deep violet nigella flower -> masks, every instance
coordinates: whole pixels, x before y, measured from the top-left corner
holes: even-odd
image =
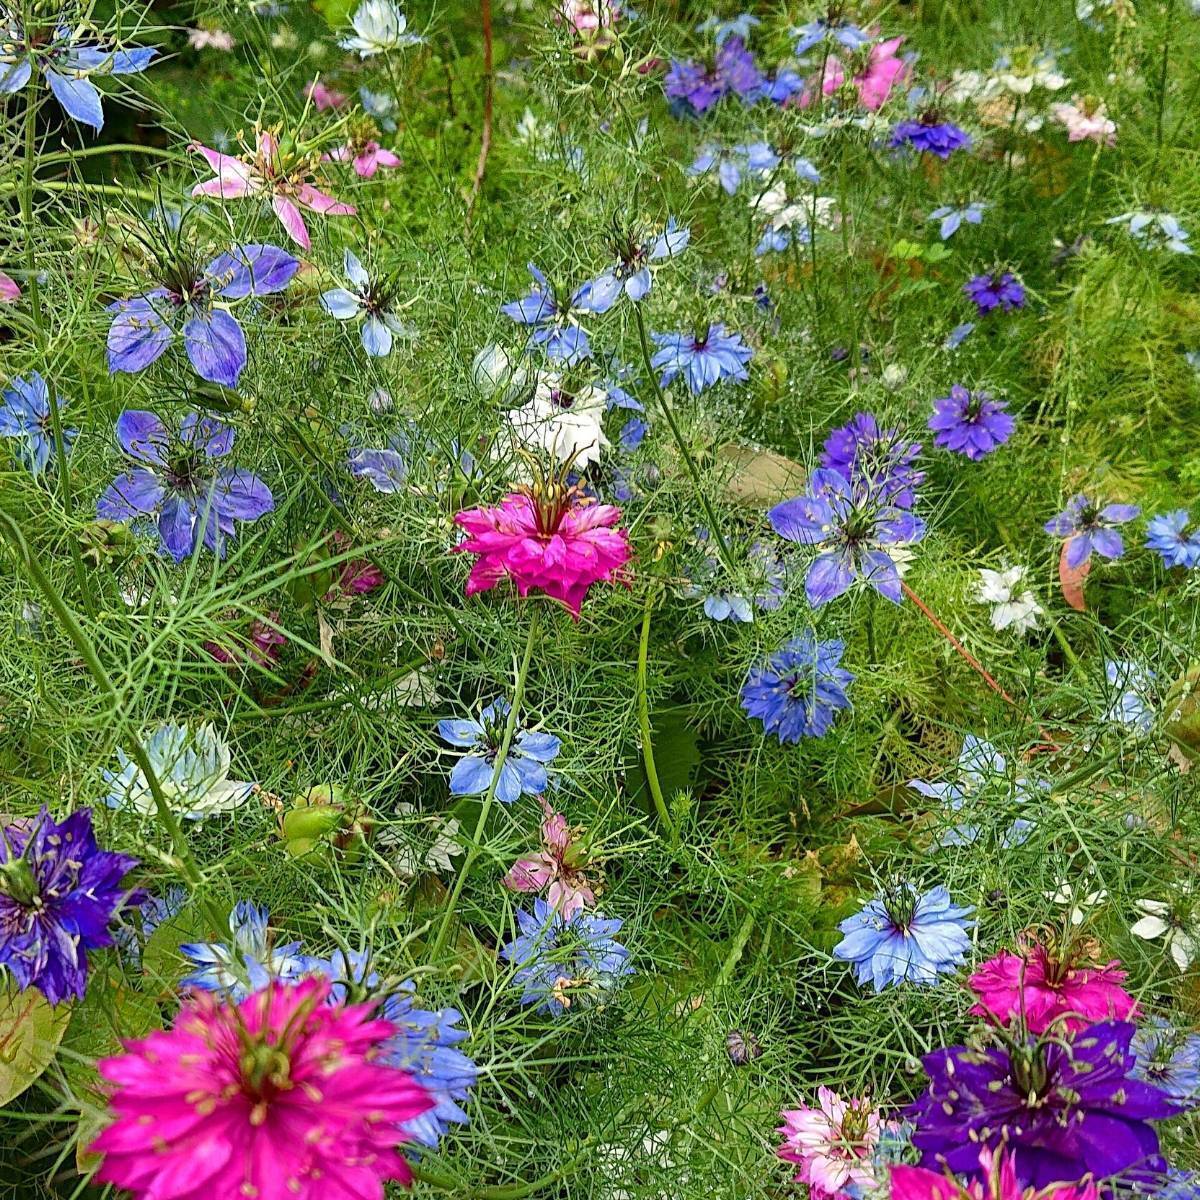
[[[900,121],[894,128],[888,145],[895,148],[907,145],[917,151],[931,154],[942,160],[947,160],[953,152],[971,147],[971,138],[965,131],[948,121],[943,121],[937,113],[930,111],[918,118]]]
[[[452,796],[480,795],[486,792],[491,782],[503,737],[503,732],[511,707],[506,699],[498,698],[482,709],[478,718],[442,719],[437,725],[439,736],[449,744],[468,753],[459,759],[451,773],[450,792]],[[495,797],[504,804],[511,804],[522,794],[539,795],[548,787],[547,765],[557,757],[561,749],[561,739],[549,733],[519,729],[515,732],[495,789]]]
[[[180,987],[220,993],[238,1001],[266,986],[272,980],[293,980],[313,969],[313,960],[301,954],[299,941],[276,945],[273,934],[268,930],[269,912],[265,907],[244,900],[238,902],[229,915],[229,941],[188,943],[179,945],[179,953],[195,968],[180,981]]]
[[[266,244],[237,245],[203,266],[181,254],[175,262],[163,264],[159,286],[139,296],[111,303],[107,310],[115,315],[107,336],[107,359],[110,372],[136,373],[153,364],[181,333],[191,366],[203,380],[234,388],[248,359],[244,331],[225,305],[231,302],[284,291],[299,269],[299,261],[281,248]]]
[[[125,903],[140,899],[122,886],[122,878],[139,863],[136,858],[100,849],[93,832],[91,809],[80,809],[58,824],[44,806],[36,816],[0,827],[0,963],[19,989],[38,988],[50,1004],[83,997],[86,989],[89,951],[113,945],[109,924]]]
[[[922,448],[920,443],[911,440],[895,429],[881,429],[875,415],[860,411],[845,425],[832,430],[824,444],[820,460],[821,466],[835,471],[847,481],[864,480],[896,507],[911,508],[916,501],[916,489],[924,482],[925,474],[914,467]]]
[[[863,910],[839,924],[844,939],[833,949],[834,957],[853,964],[858,984],[871,983],[876,993],[903,981],[932,985],[940,975],[961,966],[970,948],[969,930],[973,927],[974,906],[954,906],[947,887],[939,885],[921,894],[912,884],[900,882],[885,887]]]
[[[537,1010],[558,1017],[571,1007],[587,1008],[603,1003],[607,993],[616,987],[622,977],[633,973],[628,949],[614,939],[624,921],[581,909],[568,916],[540,898],[534,900],[533,913],[517,910],[518,935],[501,949],[500,956],[515,967],[513,982],[523,987],[521,1004],[537,1004]]]
[[[688,61],[672,61],[664,80],[664,92],[677,115],[701,115],[725,96],[732,94],[747,102],[756,100],[766,80],[740,35],[730,35],[723,39],[710,63],[704,64]]]
[[[1026,295],[1024,287],[1012,273],[1005,271],[973,276],[963,286],[963,291],[975,304],[980,316],[985,316],[997,309],[1007,312],[1024,307]]]
[[[162,550],[180,563],[202,545],[223,557],[228,541],[235,536],[237,521],[253,522],[274,509],[272,493],[257,476],[243,469],[220,465],[233,448],[234,430],[226,424],[193,411],[186,414],[174,432],[159,417],[148,411],[128,410],[117,419],[116,433],[123,452],[138,465],[116,478],[96,503],[98,517],[122,522],[153,518]]]
[[[804,737],[823,737],[831,729],[838,712],[852,707],[846,691],[854,680],[853,674],[839,665],[844,651],[844,642],[838,638],[818,642],[811,633],[806,632],[786,643],[763,662],[753,667],[741,693],[741,703],[748,716],[762,721],[764,733],[776,735],[781,743],[797,743]]]
[[[1200,524],[1189,528],[1190,515],[1187,509],[1179,509],[1156,515],[1148,519],[1146,547],[1158,553],[1167,568],[1179,567],[1190,570],[1200,564]],[[0,410],[0,432],[3,432],[2,415]]]
[[[987,391],[970,392],[966,387],[956,384],[951,387],[949,395],[935,399],[933,412],[927,426],[935,435],[935,445],[964,455],[973,461],[978,461],[1007,441],[1015,428],[1015,420],[1005,409],[1007,401],[994,399]]]
[[[549,358],[570,367],[592,356],[588,335],[578,324],[573,314],[585,292],[586,283],[568,299],[561,296],[540,269],[531,262],[526,266],[535,283],[526,297],[503,304],[501,312],[519,324],[531,327],[529,346],[542,346]]]
[[[911,1141],[921,1153],[920,1165],[930,1169],[970,1173],[976,1170],[980,1148],[1006,1146],[1014,1155],[1015,1168],[1023,1185],[1041,1187],[1060,1182],[1075,1183],[1089,1175],[1101,1180],[1135,1170],[1140,1176],[1164,1171],[1157,1134],[1150,1121],[1175,1116],[1180,1109],[1165,1091],[1134,1076],[1136,1062],[1131,1043],[1136,1030],[1130,1022],[1108,1021],[1089,1026],[1068,1040],[1059,1037],[1027,1038],[983,1046],[955,1045],[926,1055],[922,1061],[930,1081],[927,1092],[905,1111],[916,1127]]]
[[[712,323],[705,332],[696,334],[674,333],[651,334],[651,338],[659,348],[651,358],[651,366],[661,371],[660,384],[665,387],[682,374],[692,395],[698,395],[724,378],[738,383],[749,379],[746,365],[753,356],[753,351],[744,344],[739,333],[728,333],[723,323]]]
[[[411,331],[400,320],[393,308],[396,289],[395,280],[372,281],[359,259],[348,248],[344,253],[344,272],[353,290],[339,287],[328,290],[321,295],[320,302],[325,311],[338,320],[361,322],[360,337],[364,351],[371,357],[386,357],[391,353],[394,336],[411,336]]]
[[[381,1055],[397,1027],[373,1016],[373,1004],[330,1004],[331,981],[317,977],[294,984],[274,982],[236,1004],[206,992],[195,993],[170,1028],[127,1043],[123,1054],[101,1060],[97,1067],[108,1084],[112,1122],[89,1147],[104,1157],[95,1177],[147,1200],[193,1200],[197,1197],[289,1196],[289,1200],[333,1200],[334,1195],[382,1200],[385,1179],[409,1183],[413,1176],[399,1149],[408,1136],[404,1125],[433,1107],[432,1097],[408,1073],[382,1061]]]
[[[884,494],[862,482],[850,483],[838,472],[820,467],[811,473],[810,492],[777,505],[766,514],[773,528],[784,539],[824,548],[807,570],[805,588],[810,604],[818,607],[845,593],[858,578],[895,603],[901,603],[902,587],[898,566],[888,549],[921,540],[926,530],[923,520],[894,505]]]
[[[0,394],[0,437],[13,438],[15,457],[36,477],[48,467],[54,453],[54,440],[49,385],[39,372],[32,370],[28,376],[14,379]],[[69,451],[78,435],[78,429],[63,426],[62,433],[64,451]],[[60,415],[68,403],[56,393],[55,402]]]
[[[1090,559],[1093,550],[1102,557],[1112,560],[1120,559],[1124,553],[1124,545],[1121,535],[1114,527],[1134,519],[1141,513],[1138,506],[1126,504],[1112,504],[1101,506],[1083,493],[1078,493],[1069,500],[1065,509],[1045,524],[1044,528],[1047,533],[1065,539],[1067,565],[1077,569]]]

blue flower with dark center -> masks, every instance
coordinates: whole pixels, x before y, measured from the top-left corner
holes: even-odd
[[[1109,703],[1104,715],[1106,720],[1132,729],[1143,736],[1154,726],[1155,712],[1152,704],[1155,676],[1147,667],[1129,660],[1105,660],[1105,674],[1108,687]]]
[[[831,728],[838,712],[852,707],[846,691],[855,678],[851,672],[839,666],[845,644],[840,638],[817,642],[811,633],[806,632],[793,639],[752,669],[741,693],[741,703],[748,716],[762,721],[764,733],[776,735],[781,743],[796,743],[804,737],[823,737]]]
[[[36,477],[46,469],[54,453],[53,425],[49,387],[39,372],[33,370],[29,376],[15,379],[0,393],[3,403],[0,407],[0,436],[15,439],[15,457]],[[69,450],[78,435],[78,429],[62,427],[63,450]],[[55,401],[60,415],[67,405],[62,397],[56,394]]]
[[[651,338],[659,348],[651,358],[651,367],[661,370],[660,383],[664,388],[682,373],[692,395],[698,395],[724,378],[738,383],[749,379],[746,365],[753,356],[753,351],[744,344],[740,334],[727,332],[723,323],[713,323],[705,333],[694,334],[674,333],[651,334]]]
[[[740,35],[734,34],[720,39],[718,48],[709,62],[672,61],[664,80],[664,91],[676,116],[701,115],[725,96],[736,95],[746,103],[751,103],[758,99],[766,80]]]
[[[239,901],[231,912],[229,920],[230,940],[221,942],[184,943],[178,948],[182,956],[196,968],[181,980],[180,986],[222,993],[234,1000],[240,1000],[266,986],[272,979],[289,980],[318,969],[319,961],[301,954],[299,941],[276,945],[273,933],[268,929],[269,911],[248,901]]]
[[[571,366],[591,357],[591,348],[587,333],[579,326],[573,314],[587,285],[578,289],[568,300],[560,295],[537,266],[529,262],[528,269],[535,282],[531,290],[524,298],[504,304],[500,311],[519,324],[531,327],[529,346],[541,346],[550,359]]]
[[[1147,540],[1145,545],[1159,554],[1165,566],[1169,568],[1179,567],[1190,570],[1200,564],[1200,524],[1189,528],[1190,516],[1187,509],[1180,509],[1151,517],[1147,523]],[[0,433],[4,429],[0,423]]]
[[[487,791],[493,776],[507,718],[511,707],[506,699],[498,698],[482,710],[478,719],[444,719],[438,722],[438,735],[451,745],[469,751],[455,764],[450,777],[450,793],[454,796],[480,795]],[[505,804],[511,804],[522,794],[538,795],[544,792],[548,784],[546,765],[558,757],[562,740],[548,733],[517,729],[514,735],[495,790],[495,797]]]
[[[1005,271],[974,276],[965,283],[962,290],[975,304],[980,316],[986,316],[998,308],[1002,313],[1022,308],[1025,302],[1026,293],[1023,285],[1012,273]]]
[[[1160,1016],[1153,1015],[1143,1021],[1134,1035],[1131,1044],[1136,1060],[1132,1075],[1158,1087],[1175,1100],[1192,1108],[1200,1104],[1200,1034],[1180,1030]]]
[[[1102,557],[1112,560],[1120,559],[1124,553],[1124,544],[1121,535],[1114,527],[1136,518],[1140,512],[1139,506],[1124,504],[1110,504],[1102,506],[1083,493],[1078,493],[1069,500],[1065,509],[1045,524],[1044,528],[1047,533],[1065,539],[1066,546],[1065,561],[1072,568],[1079,568],[1090,559],[1093,550]]]
[[[651,263],[676,256],[686,248],[690,240],[690,229],[679,229],[674,218],[670,218],[664,231],[654,237],[621,233],[614,234],[612,245],[617,258],[616,264],[580,288],[576,294],[575,304],[579,309],[599,314],[607,312],[623,292],[633,301],[640,301],[650,292],[652,284]]]
[[[371,357],[387,357],[391,352],[395,336],[412,337],[412,330],[403,324],[394,310],[395,284],[389,281],[373,283],[359,259],[348,248],[344,253],[344,271],[353,290],[339,287],[328,290],[321,295],[320,302],[325,311],[338,320],[361,322],[360,337],[365,352]]]
[[[821,466],[834,470],[847,481],[863,480],[898,508],[911,508],[916,501],[916,489],[924,482],[925,474],[914,466],[922,450],[921,444],[910,439],[895,429],[882,429],[874,414],[859,411],[846,425],[834,429],[826,439],[820,459]]]
[[[894,127],[889,143],[890,147],[897,148],[906,145],[917,151],[931,154],[946,161],[954,151],[971,147],[971,137],[954,123],[942,120],[936,112],[929,112],[916,119],[903,120]]]
[[[935,445],[962,454],[972,461],[978,461],[1007,441],[1015,430],[1015,419],[1005,411],[1006,401],[994,399],[989,392],[981,390],[973,392],[958,384],[951,386],[949,395],[935,399],[933,412],[927,426],[935,435]]]
[[[871,983],[877,993],[903,981],[932,985],[939,976],[962,965],[970,948],[969,930],[973,927],[974,906],[954,906],[947,888],[939,885],[920,895],[911,883],[890,884],[859,913],[841,922],[838,929],[846,936],[833,950],[834,957],[853,964],[858,984]]]
[[[853,24],[837,16],[828,16],[809,21],[806,25],[792,30],[792,34],[798,39],[793,50],[797,57],[803,56],[822,42],[829,42],[832,48],[853,51],[858,50],[870,42],[870,36]]]

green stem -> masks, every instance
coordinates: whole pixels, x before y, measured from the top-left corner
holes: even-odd
[[[649,639],[652,610],[658,592],[653,589],[647,594],[642,617],[637,665],[637,700],[643,760],[647,782],[658,817],[671,836],[673,842],[678,839],[678,831],[673,822],[659,781],[653,749],[653,740],[647,684]]]
[[[0,509],[0,533],[8,543],[29,578],[53,611],[96,684],[111,703],[129,755],[143,774],[153,799],[159,823],[167,833],[179,872],[195,895],[203,887],[203,877],[194,860],[184,832],[163,790],[161,783],[136,731],[122,712],[120,695],[78,620],[49,579],[17,523],[8,513]],[[214,923],[214,931],[220,931],[227,923],[227,916],[212,897],[204,897],[202,901]]]
[[[492,774],[466,855],[446,904],[445,911],[430,953],[431,959],[436,960],[443,948],[456,913],[457,905],[469,873],[480,852],[480,844],[494,801],[496,792],[518,724],[525,686],[540,622],[540,608],[532,607],[523,657],[516,675],[513,697]]]
[[[640,306],[636,302],[633,306],[638,331],[643,360],[661,410],[670,428],[673,438],[691,477],[698,498],[703,508],[722,560],[729,570],[735,570],[733,558],[713,508],[703,488],[698,467],[683,436],[652,364],[647,334]]]
[[[593,1149],[597,1139],[589,1135],[581,1141],[578,1149],[562,1166],[536,1179],[522,1184],[496,1185],[472,1188],[419,1164],[410,1164],[415,1178],[422,1183],[451,1192],[465,1200],[520,1200],[556,1183],[570,1174],[580,1165]]]
[[[109,184],[72,180],[39,180],[34,183],[37,190],[49,192],[65,192],[78,191],[121,198],[132,197],[148,203],[157,203],[160,197],[149,190],[136,188],[123,184]],[[11,185],[0,189],[0,196],[10,195],[19,189]]]
[[[43,155],[39,161],[44,165],[62,162],[69,162],[79,159],[107,155],[126,154],[140,154],[154,157],[169,158],[184,161],[178,150],[166,148],[135,144],[117,143],[80,148]]]

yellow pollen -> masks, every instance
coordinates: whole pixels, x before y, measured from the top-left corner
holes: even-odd
[[[260,1126],[265,1122],[267,1117],[268,1107],[265,1102],[260,1101],[256,1103],[251,1111],[250,1120],[251,1125],[256,1127]]]

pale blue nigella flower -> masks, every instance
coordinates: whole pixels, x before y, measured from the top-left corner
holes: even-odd
[[[686,227],[680,230],[672,217],[664,232],[653,238],[630,236],[617,239],[615,246],[618,260],[614,266],[580,287],[575,296],[574,305],[579,309],[599,314],[607,312],[623,292],[632,300],[639,301],[650,292],[652,284],[651,263],[676,256],[686,248],[690,239],[690,230]]]
[[[269,912],[266,908],[244,900],[237,903],[229,917],[230,941],[186,943],[179,946],[179,953],[196,968],[180,981],[180,986],[220,993],[237,1002],[273,981],[294,979],[313,970],[315,961],[300,953],[300,941],[277,945],[268,929]]]
[[[1109,219],[1104,223],[1124,225],[1133,239],[1145,248],[1154,249],[1166,249],[1179,254],[1189,255],[1193,253],[1188,241],[1190,234],[1184,230],[1175,216],[1167,213],[1148,211],[1131,211]]]
[[[528,346],[542,346],[550,359],[572,366],[592,356],[588,334],[579,326],[573,314],[589,285],[584,285],[567,299],[559,295],[543,273],[534,263],[528,263],[528,270],[535,283],[526,297],[504,304],[500,311],[519,324],[532,327]]]
[[[682,333],[653,333],[650,338],[659,348],[651,358],[651,366],[661,371],[660,386],[665,387],[682,374],[692,394],[698,395],[724,378],[738,383],[749,379],[746,365],[753,356],[753,351],[744,344],[740,334],[727,332],[723,323],[712,323],[705,332],[694,335]]]
[[[359,259],[348,248],[344,253],[344,272],[353,290],[334,288],[321,294],[320,303],[327,313],[341,321],[361,321],[360,337],[364,350],[371,357],[386,357],[391,353],[394,336],[411,337],[413,332],[402,323],[391,306],[394,298],[394,287],[387,282],[374,284]]]
[[[854,25],[835,17],[814,19],[803,26],[792,30],[792,35],[798,38],[793,52],[798,56],[802,56],[825,40],[833,43],[833,49],[855,51],[866,45],[870,40],[870,36]]]
[[[1137,1061],[1133,1074],[1138,1078],[1154,1084],[1173,1098],[1190,1108],[1200,1103],[1200,1034],[1179,1030],[1161,1016],[1152,1015],[1141,1023],[1131,1042]]]
[[[1189,529],[1190,515],[1186,509],[1180,509],[1153,516],[1147,523],[1148,536],[1145,546],[1159,553],[1165,566],[1191,569],[1200,564],[1200,524]]]
[[[1105,714],[1106,721],[1130,727],[1140,735],[1146,735],[1154,725],[1155,716],[1152,701],[1155,677],[1154,673],[1141,664],[1128,660],[1105,660],[1105,674],[1109,690],[1109,702]]]
[[[714,143],[703,146],[686,172],[688,176],[699,177],[715,169],[721,186],[729,195],[736,194],[744,173],[763,174],[774,170],[780,163],[779,157],[766,142],[760,142],[741,144],[726,148]]]
[[[940,206],[930,213],[927,220],[940,222],[939,235],[942,240],[948,240],[957,232],[964,222],[968,224],[979,225],[982,221],[984,210],[988,207],[987,203],[976,201],[962,207]]]
[[[486,792],[491,782],[510,706],[506,699],[498,698],[482,710],[478,719],[444,719],[438,722],[438,735],[452,746],[468,751],[456,764],[451,774],[450,791],[453,796],[479,795]],[[546,765],[557,757],[561,749],[560,739],[548,733],[525,730],[516,730],[495,790],[495,797],[505,804],[511,804],[522,794],[538,795],[545,791],[548,784]]]

